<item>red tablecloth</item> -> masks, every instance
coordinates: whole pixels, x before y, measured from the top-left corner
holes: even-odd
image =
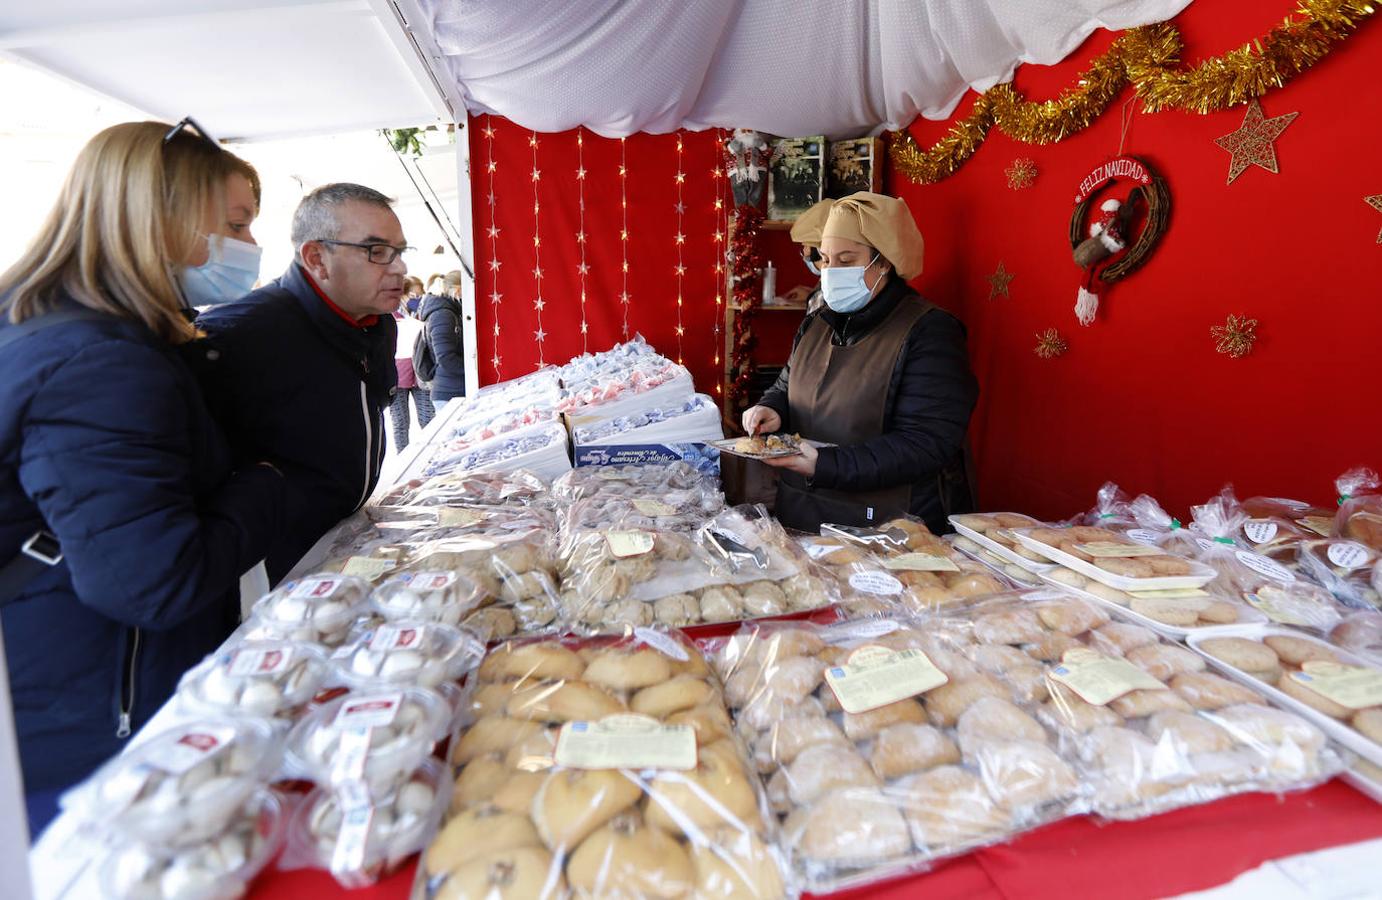
[[[1268,860],[1382,836],[1382,806],[1338,780],[1312,790],[1286,795],[1246,794],[1133,822],[1098,823],[1086,816],[1065,820],[1028,833],[1009,844],[983,849],[939,866],[932,871],[835,895],[835,899],[897,900],[925,896],[927,900],[998,898],[1030,900],[1065,900],[1079,896],[1135,898],[1163,897],[1223,884]],[[293,900],[347,895],[324,872],[266,872],[249,895],[256,900]],[[400,900],[407,897],[413,876],[410,868],[369,889],[347,893],[354,900]]]

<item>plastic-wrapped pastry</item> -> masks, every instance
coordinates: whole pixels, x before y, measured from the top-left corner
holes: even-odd
[[[288,582],[259,600],[254,607],[249,628],[254,639],[269,640],[290,640],[334,646],[344,641],[358,618],[367,612],[370,586],[364,579],[332,573],[319,573]]]
[[[396,685],[414,685],[427,688],[436,688],[447,682],[456,681],[480,662],[484,651],[482,642],[469,632],[436,623],[397,621],[366,631],[334,657],[340,677],[348,683],[360,686]]]
[[[907,825],[895,802],[875,788],[848,788],[829,793],[812,806],[799,808],[787,817],[783,825],[784,836],[807,859],[814,863],[865,866],[907,855],[913,848]]]
[[[182,703],[196,712],[239,714],[291,718],[315,695],[327,677],[329,669],[325,656],[314,645],[279,641],[246,641],[229,646],[207,659],[184,675],[179,684],[178,695]]]
[[[979,776],[955,765],[944,765],[926,772],[903,779],[897,786],[913,840],[918,848],[933,855],[960,849],[971,844],[1002,837],[1013,828],[1013,817],[994,800]]]
[[[397,780],[416,770],[430,756],[435,743],[445,737],[452,717],[450,708],[440,695],[417,687],[391,691],[351,693],[318,708],[296,726],[289,738],[293,764],[319,784],[330,785],[345,780],[364,780],[375,794],[387,793]]]

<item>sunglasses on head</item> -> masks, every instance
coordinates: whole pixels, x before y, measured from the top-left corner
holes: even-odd
[[[186,116],[171,128],[165,135],[162,144],[167,145],[172,139],[185,130],[190,130],[193,135],[205,141],[216,148],[222,149],[216,140],[191,116]]]

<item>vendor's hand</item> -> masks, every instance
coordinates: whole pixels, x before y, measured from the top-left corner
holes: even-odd
[[[743,428],[750,437],[762,433],[773,433],[779,431],[782,426],[780,415],[774,410],[768,407],[760,405],[756,405],[745,410],[742,417]]]
[[[802,453],[796,455],[772,458],[765,458],[760,461],[765,464],[777,468],[787,469],[797,473],[808,479],[814,477],[819,454],[817,448],[808,443],[803,441],[800,448]]]

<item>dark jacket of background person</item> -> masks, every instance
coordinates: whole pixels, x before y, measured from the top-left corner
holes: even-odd
[[[434,402],[459,398],[465,395],[464,347],[461,328],[463,317],[459,302],[449,296],[430,294],[425,296],[421,308],[420,317],[426,326],[422,339],[428,341],[436,362],[436,373],[431,383],[431,397]]]
[[[185,347],[216,418],[223,425],[238,459],[274,459],[293,486],[284,538],[268,553],[267,568],[270,583],[277,583],[324,533],[363,504],[375,488],[385,452],[384,414],[396,382],[395,354],[396,326],[391,316],[371,316],[358,325],[321,295],[300,266],[294,263],[282,277],[230,304],[214,307],[196,321],[208,336]]]

